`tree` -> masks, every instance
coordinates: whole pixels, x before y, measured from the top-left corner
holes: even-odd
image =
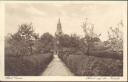
[[[83,23],[82,27],[85,34],[84,38],[85,40],[86,45],[87,43],[87,55],[91,54],[89,53],[90,49],[94,44],[94,42],[99,41],[100,41],[99,36],[102,34],[97,35],[99,34],[94,33],[94,24],[88,22],[87,19],[86,17],[86,21]]]
[[[40,38],[40,43],[39,47],[40,45],[40,50],[44,52],[51,52],[52,49],[53,51],[54,45],[54,37],[49,33],[47,32],[43,34]]]
[[[81,38],[77,35],[75,34],[67,35],[69,34],[65,34],[60,37],[59,38],[59,50],[63,49],[61,50],[66,51],[68,51],[74,53],[80,53],[78,52],[82,53],[85,53],[86,46],[85,48],[86,44],[84,42],[83,38]]]
[[[73,47],[78,50],[80,46],[81,41],[80,43],[80,37],[75,34],[72,34],[70,37],[70,43],[71,47]]]
[[[32,23],[30,24],[23,24],[19,25],[19,28],[17,32],[13,34],[11,34],[11,39],[10,40],[13,47],[15,47],[16,51],[17,51],[16,54],[19,55],[32,55],[33,53],[32,54],[33,48],[32,50],[34,43],[34,42],[37,38],[38,40],[38,34],[34,33],[34,32],[33,28]]]
[[[108,40],[113,51],[118,51],[116,52],[121,51],[123,50],[123,34],[122,30],[124,25],[123,26],[123,21],[122,20],[115,26],[117,27],[110,27],[109,32],[108,30],[108,34],[109,40]]]
[[[59,45],[57,46],[62,47],[67,47],[67,49],[70,45],[69,46],[70,42],[70,36],[66,34],[65,34],[60,37],[58,37]]]

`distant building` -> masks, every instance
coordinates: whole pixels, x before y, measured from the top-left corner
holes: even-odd
[[[57,25],[57,29],[55,33],[55,36],[61,36],[63,34],[62,29],[61,22],[60,21],[60,17]]]
[[[55,47],[55,49],[54,47],[55,51],[54,54],[58,54],[60,48],[59,45],[59,40],[58,40],[60,36],[62,36],[63,35],[62,28],[60,20],[60,17],[57,24],[57,29],[55,33],[55,45],[54,43]]]

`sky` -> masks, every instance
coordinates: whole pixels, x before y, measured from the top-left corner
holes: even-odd
[[[121,20],[125,20],[126,16],[126,5],[122,4],[114,4],[116,3],[110,4],[99,4],[83,2],[81,3],[75,3],[71,2],[65,3],[55,3],[50,2],[46,3],[7,3],[5,6],[5,27],[6,25],[5,31],[5,35],[7,35],[9,33],[15,33],[18,29],[18,25],[26,23],[28,24],[31,23],[33,24],[33,27],[36,33],[38,33],[41,35],[46,32],[48,32],[52,34],[53,35],[55,34],[57,27],[58,20],[60,17],[60,19],[62,26],[63,33],[68,34],[73,34],[75,33],[80,36],[83,36],[84,34],[83,30],[81,26],[87,17],[89,19],[87,20],[93,24],[94,24],[94,29],[95,33],[100,34],[100,33],[102,34],[100,38],[102,39],[100,40],[106,40],[108,36],[107,33],[108,30],[110,26],[114,26]]]

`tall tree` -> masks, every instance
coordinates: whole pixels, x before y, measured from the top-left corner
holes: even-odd
[[[110,44],[113,51],[120,51],[121,50],[122,52],[123,48],[123,31],[122,31],[124,24],[123,26],[123,21],[122,20],[115,26],[117,27],[110,27],[109,32],[108,30],[108,34],[109,40],[108,40]]]
[[[53,51],[54,45],[54,37],[49,33],[47,32],[43,34],[40,38],[40,43],[42,44],[39,45],[42,52],[51,52],[52,49]]]
[[[19,25],[19,28],[17,32],[11,35],[11,42],[13,43],[13,47],[14,45],[17,49],[17,54],[24,55],[31,55],[32,53],[32,49],[34,42],[34,40],[38,39],[38,34],[34,33],[34,32],[33,28],[32,23],[30,24],[23,24]]]
[[[102,34],[98,34],[94,33],[94,24],[88,22],[88,21],[87,17],[86,20],[83,24],[82,27],[85,34],[84,38],[85,40],[86,45],[87,43],[87,55],[91,54],[90,53],[90,49],[94,44],[94,42],[99,41],[100,41],[99,36]]]

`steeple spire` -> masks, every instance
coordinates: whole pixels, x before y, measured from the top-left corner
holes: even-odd
[[[60,18],[59,18],[57,26],[57,30],[55,34],[58,35],[62,35],[62,29],[61,25]]]
[[[59,17],[58,24],[60,24],[60,19]]]

